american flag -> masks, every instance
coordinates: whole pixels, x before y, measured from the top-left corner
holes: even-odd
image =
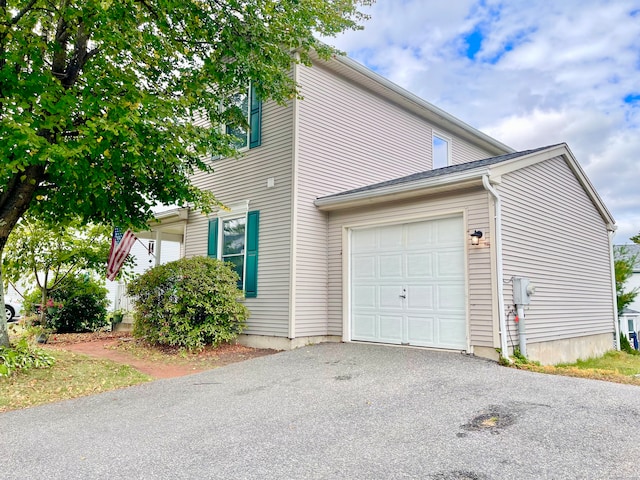
[[[114,227],[107,265],[107,279],[113,281],[127,257],[131,249],[137,238],[128,228],[123,234],[121,229],[118,227]]]

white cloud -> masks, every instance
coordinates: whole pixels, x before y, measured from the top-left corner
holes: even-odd
[[[637,0],[572,0],[552,1],[453,0],[426,4],[423,0],[379,1],[368,9],[372,17],[362,32],[351,32],[329,41],[393,81],[514,148],[523,149],[567,142],[618,222],[617,241],[622,242],[640,231],[640,194],[636,185],[640,170],[640,101],[636,105],[623,101],[629,94],[640,94],[640,5]],[[480,48],[472,59],[466,57],[466,37],[476,31],[482,35]]]

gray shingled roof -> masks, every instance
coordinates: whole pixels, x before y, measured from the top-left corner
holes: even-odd
[[[488,158],[426,171],[366,186],[321,197],[322,199],[333,198],[365,191],[370,191],[385,187],[403,184],[425,179],[438,177],[495,164],[527,155],[558,146],[559,145],[552,145],[535,149],[512,153]]]

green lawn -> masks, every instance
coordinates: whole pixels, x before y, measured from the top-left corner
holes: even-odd
[[[18,373],[10,377],[0,377],[0,412],[28,407],[46,403],[89,395],[134,385],[152,380],[152,378],[141,373],[129,366],[105,360],[95,359],[87,356],[64,351],[49,352],[57,359],[54,367],[41,369],[33,369]]]
[[[529,364],[519,365],[518,368],[522,368],[538,372],[602,380],[620,383],[640,385],[640,378],[634,375],[640,375],[640,355],[633,355],[620,351],[609,351],[601,357],[578,361],[570,364],[560,364],[553,366],[541,366]]]

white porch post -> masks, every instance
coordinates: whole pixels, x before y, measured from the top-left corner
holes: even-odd
[[[155,241],[155,266],[159,266],[160,265],[162,241],[162,233],[160,230],[156,230]]]

